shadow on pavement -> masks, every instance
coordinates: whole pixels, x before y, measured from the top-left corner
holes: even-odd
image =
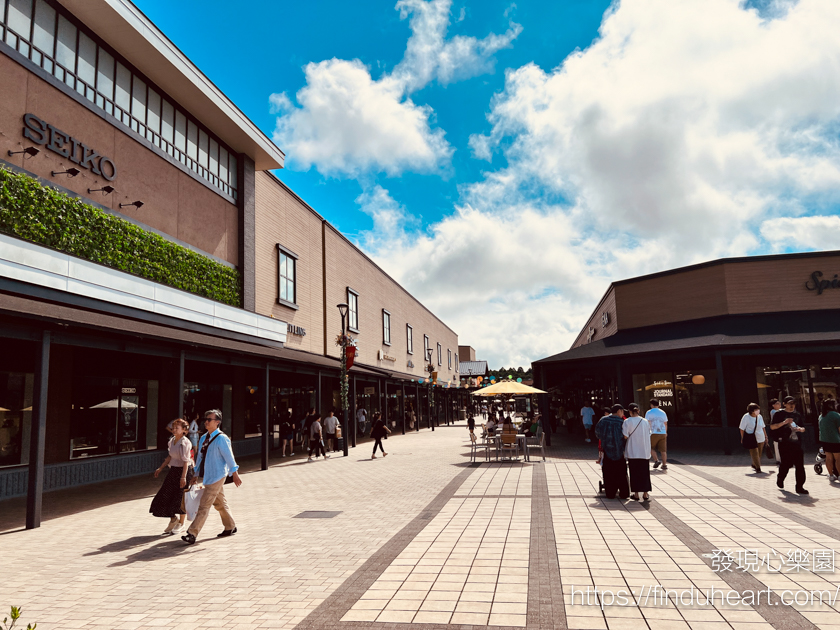
[[[117,541],[107,544],[94,551],[82,555],[86,556],[91,556],[124,551],[137,547],[145,545],[156,540],[161,540],[162,534],[147,536],[135,536],[122,541]]]
[[[162,559],[170,559],[174,556],[186,553],[196,553],[201,551],[201,549],[187,544],[181,540],[178,535],[172,539],[166,541],[139,551],[126,557],[124,560],[107,565],[109,568],[127,566],[136,562],[149,562]]]

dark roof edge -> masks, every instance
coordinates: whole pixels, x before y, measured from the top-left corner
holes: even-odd
[[[600,300],[587,319],[586,322],[589,322],[592,318],[598,311],[605,302],[606,299],[610,292],[614,288],[615,283],[611,283],[608,287]],[[584,330],[582,329],[576,337],[573,342],[569,349],[570,350],[575,348],[575,344],[580,340],[583,334]],[[619,316],[616,312],[615,317]]]
[[[358,252],[370,263],[407,295],[416,303],[425,310],[436,320],[457,337],[457,333],[443,321],[434,313],[385,271],[360,248],[342,233],[339,229],[334,226],[316,211],[305,201],[271,171],[263,171],[272,177],[276,183],[277,183],[294,197],[320,220],[324,222],[329,228]]]
[[[828,250],[830,251],[806,252],[797,252],[782,254],[774,254],[721,258],[686,266],[621,280],[615,281],[610,285],[612,287],[665,276],[726,264],[735,264],[749,262],[757,262],[773,260],[782,260],[814,257],[818,258],[834,256],[840,256],[840,250]]]

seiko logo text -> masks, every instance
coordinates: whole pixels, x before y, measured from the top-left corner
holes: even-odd
[[[40,145],[46,144],[47,149],[94,173],[101,176],[108,181],[112,181],[116,178],[117,172],[116,166],[110,158],[101,155],[77,139],[49,124],[32,114],[28,113],[24,116],[25,126],[23,130],[23,135],[34,143]]]

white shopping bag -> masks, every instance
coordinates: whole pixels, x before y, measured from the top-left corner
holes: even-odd
[[[195,519],[204,490],[204,486],[192,486],[185,494],[184,500],[187,520],[192,521]]]

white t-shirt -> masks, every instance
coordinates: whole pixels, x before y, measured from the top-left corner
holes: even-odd
[[[336,427],[338,422],[337,418],[333,415],[334,416],[329,416],[324,419],[323,422],[324,431],[329,434],[336,434]]]
[[[310,426],[310,439],[314,440],[320,436],[322,427],[321,428],[321,424],[318,420],[314,420]]]
[[[593,408],[588,406],[584,406],[581,410],[581,415],[583,419],[583,424],[589,425],[593,424],[593,418],[595,413]]]
[[[668,420],[667,415],[663,410],[655,407],[653,407],[645,413],[645,418],[648,422],[650,427],[651,434],[667,434],[667,424]]]
[[[759,443],[766,441],[765,435],[763,418],[760,413],[756,419],[749,414],[744,414],[739,425],[739,429],[744,430],[746,434],[755,431],[756,440]]]
[[[645,418],[639,416],[637,417],[629,417],[624,420],[622,432],[627,439],[625,445],[625,457],[629,459],[640,459],[649,460],[651,454],[650,439],[651,431],[649,423]]]
[[[366,421],[366,411],[363,407],[358,409],[357,414],[357,420],[360,424]]]

